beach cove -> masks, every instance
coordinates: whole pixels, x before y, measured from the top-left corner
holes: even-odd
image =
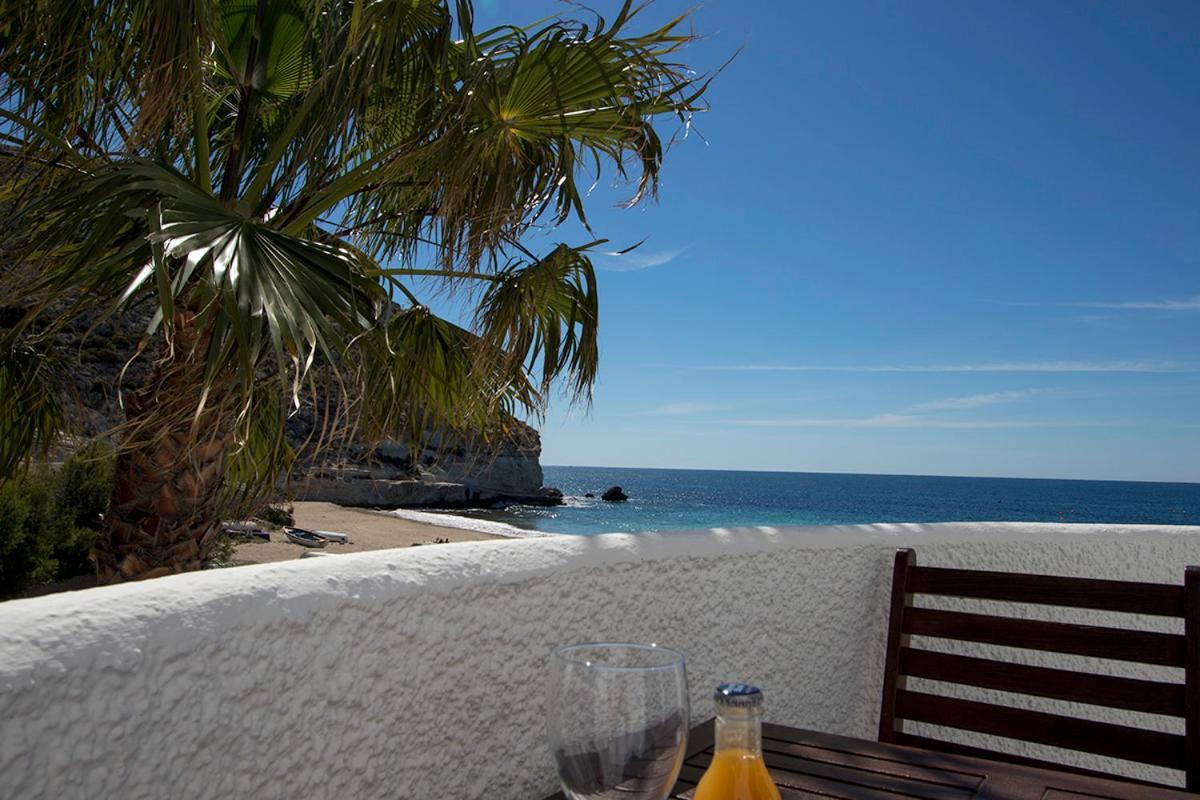
[[[279,532],[271,532],[271,542],[252,541],[238,544],[232,562],[233,566],[269,563],[296,559],[306,552],[337,554],[457,542],[502,539],[503,537],[469,529],[444,526],[402,518],[383,511],[339,506],[330,502],[295,502],[293,510],[296,526],[308,529],[327,530],[348,534],[350,541],[344,544],[332,543],[322,550],[310,551],[289,542]]]

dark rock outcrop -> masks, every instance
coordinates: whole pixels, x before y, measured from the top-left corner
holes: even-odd
[[[601,498],[603,501],[616,502],[625,501],[629,499],[620,486],[611,486],[602,493]]]

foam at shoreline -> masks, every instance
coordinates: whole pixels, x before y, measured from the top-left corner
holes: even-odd
[[[512,538],[537,538],[560,535],[545,532],[521,528],[502,522],[480,519],[443,512],[434,512],[409,509],[396,509],[383,512],[400,518],[433,525],[474,531],[487,534]]]

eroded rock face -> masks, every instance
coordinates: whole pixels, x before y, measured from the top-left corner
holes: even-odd
[[[466,507],[469,502],[469,492],[463,484],[407,479],[393,480],[374,478],[364,472],[348,469],[336,475],[307,476],[298,483],[293,482],[289,495],[296,500],[316,500],[348,506],[371,507]]]
[[[543,476],[539,461],[540,441],[537,430],[519,423],[509,439],[497,444],[469,443],[433,436],[415,459],[403,442],[387,441],[370,453],[361,448],[351,448],[337,460],[299,465],[294,471],[287,491],[293,499],[332,502],[344,505],[379,507],[483,507],[509,502],[551,505],[562,503],[561,491],[542,487]]]

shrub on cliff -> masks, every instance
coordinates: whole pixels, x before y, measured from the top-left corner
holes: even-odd
[[[110,449],[98,442],[78,450],[59,468],[28,472],[0,486],[0,597],[14,597],[33,585],[64,579],[93,571],[86,557],[98,535],[105,506],[112,490],[113,476],[113,457]]]

